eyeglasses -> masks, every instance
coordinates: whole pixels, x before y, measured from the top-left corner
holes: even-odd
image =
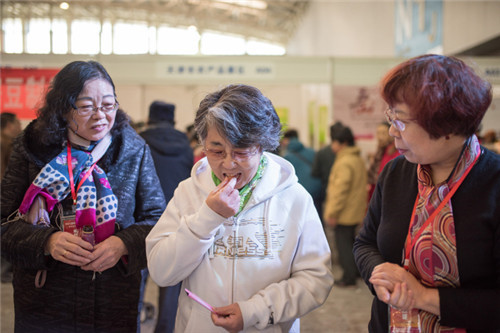
[[[260,150],[258,147],[257,148],[251,151],[247,150],[248,151],[231,151],[231,156],[232,160],[239,162],[244,162],[248,161],[251,157],[255,156]],[[221,149],[212,149],[204,148],[204,151],[208,158],[215,159],[213,160],[218,160],[225,159],[227,155],[226,151]]]
[[[406,128],[406,123],[401,120],[397,119],[397,117],[394,110],[390,108],[389,108],[385,111],[384,115],[385,114],[386,121],[396,128],[398,131],[403,132]],[[414,120],[412,119],[407,119],[407,121]]]
[[[74,108],[78,113],[81,116],[88,116],[95,112],[101,111],[104,113],[109,113],[113,112],[117,110],[119,106],[119,104],[116,100],[113,104],[108,103],[97,107],[93,107],[92,105],[87,105],[80,107],[74,107]]]

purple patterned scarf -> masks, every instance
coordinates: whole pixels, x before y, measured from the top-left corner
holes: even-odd
[[[95,236],[95,242],[99,243],[113,234],[118,204],[105,173],[96,163],[105,153],[111,142],[111,135],[109,134],[97,143],[92,144],[77,137],[70,130],[68,138],[71,143],[71,162],[74,178],[76,197],[75,226],[80,231],[84,226],[89,225],[93,227]],[[71,189],[68,165],[68,157],[66,145],[61,153],[44,166],[28,189],[18,211],[23,215],[27,214],[37,195],[41,195],[45,198],[48,212],[52,211],[56,203],[60,202],[71,194]],[[91,167],[96,164],[87,179],[80,185],[82,177]],[[76,192],[77,184],[81,186]]]

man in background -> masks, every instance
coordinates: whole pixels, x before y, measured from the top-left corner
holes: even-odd
[[[298,131],[294,129],[290,129],[285,132],[281,143],[281,147],[284,151],[284,158],[290,162],[294,167],[299,183],[307,190],[312,197],[318,214],[321,212],[321,203],[320,199],[321,189],[321,183],[320,179],[316,178],[311,175],[311,170],[315,156],[315,151],[311,148],[305,147],[299,140]]]
[[[150,147],[155,166],[166,201],[169,202],[173,195],[174,191],[179,183],[190,176],[190,172],[193,165],[193,152],[186,134],[175,129],[175,105],[161,101],[154,101],[150,106],[148,123],[146,129],[140,134]],[[169,287],[160,287],[159,294],[159,312],[155,332],[173,332],[174,328],[178,300],[181,284]]]
[[[332,148],[332,144],[330,143],[325,146],[317,151],[312,165],[311,174],[312,176],[321,180],[321,188],[319,201],[320,203],[320,208],[318,211],[324,227],[325,226],[323,215],[323,208],[324,202],[326,198],[326,191],[330,174],[331,169],[334,163],[336,155]],[[330,139],[331,139],[335,130],[341,128],[342,124],[340,122],[336,122],[336,123],[330,126]]]
[[[334,283],[340,287],[354,286],[359,275],[352,251],[357,227],[361,224],[366,213],[367,203],[367,174],[364,160],[361,156],[361,149],[355,146],[354,136],[350,128],[345,126],[334,131],[332,138],[332,149],[336,154],[336,158],[330,174],[327,189],[327,194],[324,209],[324,218],[326,225],[334,229],[336,245],[340,264],[343,270],[343,277]]]

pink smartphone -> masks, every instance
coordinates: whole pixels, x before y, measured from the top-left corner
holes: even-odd
[[[186,292],[188,296],[209,310],[213,313],[216,313],[213,307],[209,304],[203,300],[198,296],[186,288],[185,287],[185,292]]]

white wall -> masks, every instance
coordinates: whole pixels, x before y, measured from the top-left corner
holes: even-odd
[[[287,47],[290,55],[309,55],[343,57],[391,57],[395,55],[395,1],[387,0],[313,0],[302,22]],[[500,1],[496,0],[443,0],[443,45],[442,50],[444,54],[454,54],[500,35]],[[415,2],[418,0],[407,0]]]
[[[456,1],[448,1],[444,1],[443,26],[443,49],[445,54],[454,54],[477,45],[492,38],[500,35],[500,1],[496,0]]]
[[[295,34],[287,46],[289,55],[308,55],[342,57],[392,57],[394,53],[394,1],[367,0],[363,1],[341,0],[312,0],[307,12]]]

